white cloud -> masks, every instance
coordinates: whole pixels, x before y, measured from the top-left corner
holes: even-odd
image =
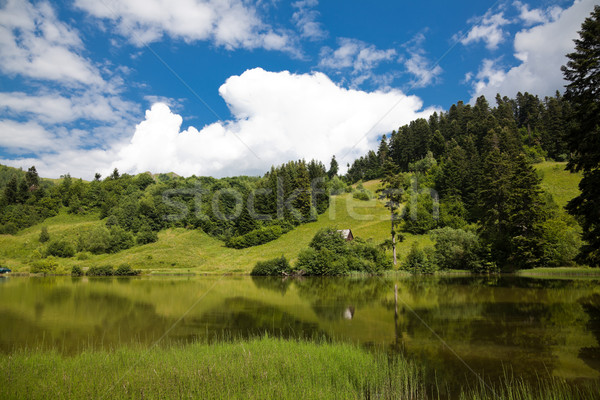
[[[66,123],[81,119],[89,121],[98,121],[108,123],[115,123],[128,118],[128,113],[137,110],[136,105],[117,96],[104,95],[93,91],[88,91],[81,94],[66,97],[57,92],[52,92],[37,94],[28,94],[21,92],[0,92],[0,110],[8,114],[19,116],[23,115],[45,124],[53,124]]]
[[[418,117],[428,117],[434,109],[421,110],[422,102],[416,96],[407,96],[398,90],[367,92],[341,88],[321,73],[296,75],[288,72],[270,72],[257,68],[229,78],[219,91],[235,117],[234,121],[216,122],[199,130],[193,127],[181,131],[182,117],[174,113],[164,104],[158,103],[146,112],[146,119],[138,125],[130,143],[119,150],[119,159],[115,164],[120,170],[134,173],[149,170],[156,172],[172,171],[187,176],[194,174],[218,176],[242,174],[263,174],[271,165],[282,163],[292,159],[315,158],[327,163],[334,153],[339,157],[349,155],[342,163],[362,154],[372,147],[379,136]],[[379,121],[390,110],[389,114]]]
[[[255,8],[240,0],[180,0],[174,1],[152,0],[125,0],[110,2],[91,0],[76,0],[75,4],[93,16],[102,19],[107,19],[115,23],[120,34],[126,37],[133,43],[139,46],[158,40],[164,35],[189,42],[209,40],[228,49],[243,48],[261,48],[294,52],[291,38],[285,33],[275,31],[261,20]]]
[[[519,17],[525,25],[529,26],[542,23],[546,23],[550,21],[555,20],[559,15],[562,10],[560,7],[556,6],[551,7],[546,10],[538,9],[529,9],[529,6],[519,1],[516,1],[512,4],[520,11]]]
[[[566,54],[573,51],[574,47],[573,39],[577,38],[582,23],[594,8],[595,0],[576,1],[570,8],[564,10],[560,13],[554,12],[556,20],[521,31],[515,35],[514,43],[515,57],[521,62],[517,66],[507,69],[501,65],[498,60],[485,60],[477,75],[477,80],[473,81],[474,92],[472,100],[481,95],[491,98],[495,98],[496,92],[513,98],[518,91],[534,93],[540,96],[551,95],[557,90],[561,90],[565,84],[560,67],[567,62]]]
[[[41,126],[34,122],[28,122],[22,123],[10,120],[0,120],[0,132],[3,132],[0,136],[0,147],[8,148],[14,152],[39,151],[47,151],[56,149],[56,143],[53,136],[49,133]]]
[[[64,84],[104,86],[106,84],[96,67],[92,65],[90,61],[81,55],[83,45],[76,31],[58,20],[51,6],[46,2],[39,3],[34,6],[30,3],[17,0],[7,0],[0,10],[0,56],[3,60],[0,64],[0,71],[10,75],[19,75],[30,78],[56,81]]]
[[[292,20],[299,30],[302,37],[312,40],[317,40],[325,38],[327,36],[327,32],[323,30],[322,25],[318,22],[316,20],[319,14],[314,8],[318,5],[318,0],[301,0],[293,3],[292,6],[297,10],[293,13]]]
[[[505,34],[504,30],[501,28],[505,25],[510,24],[510,21],[504,18],[503,12],[492,14],[488,11],[484,16],[480,23],[472,27],[469,31],[467,35],[463,37],[460,41],[463,45],[466,45],[477,42],[482,41],[486,43],[486,48],[493,50],[497,49],[498,45],[504,40]]]
[[[423,44],[425,40],[425,36],[423,33],[419,33],[406,43],[404,45],[408,52],[408,56],[406,59],[402,58],[398,61],[404,63],[407,72],[413,75],[415,78],[410,82],[411,88],[419,88],[438,83],[439,77],[443,71],[439,65],[431,66],[431,62],[427,59]]]
[[[395,61],[397,53],[395,49],[377,49],[375,46],[356,39],[340,38],[338,41],[339,47],[334,50],[328,47],[323,47],[320,52],[320,59],[319,66],[326,69],[337,70],[349,69],[352,75],[352,83],[354,87],[369,79],[381,83],[389,83],[386,76],[376,74],[372,71],[383,62]]]

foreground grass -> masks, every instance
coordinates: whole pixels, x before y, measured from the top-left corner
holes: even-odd
[[[276,339],[265,337],[244,342],[223,342],[212,344],[193,344],[180,347],[146,349],[124,348],[113,351],[98,350],[85,352],[73,357],[63,356],[58,353],[23,350],[11,355],[0,355],[0,398],[7,399],[67,398],[72,399],[102,398],[107,399],[134,398],[154,399],[181,398],[248,398],[277,399],[368,398],[421,399],[438,398],[437,387],[426,387],[424,370],[411,362],[399,357],[390,358],[381,351],[372,353],[351,344],[338,344]],[[484,384],[463,390],[460,394],[461,399],[585,399],[594,397],[600,389],[598,384],[576,388],[561,380],[551,379],[532,385],[508,377],[501,387],[492,388]]]
[[[328,398],[389,397],[418,398],[424,396],[419,369],[403,360],[389,363],[385,356],[375,356],[350,344],[330,344],[263,338],[244,342],[188,345],[183,347],[157,348],[147,352],[142,349],[123,348],[113,352],[99,351],[86,352],[73,357],[66,357],[54,352],[25,351],[0,358],[0,397],[4,399],[69,398],[102,398],[106,399],[135,398],[153,399],[180,398],[256,398],[267,399],[298,398],[307,399]]]

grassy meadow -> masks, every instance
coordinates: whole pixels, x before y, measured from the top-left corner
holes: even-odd
[[[331,207],[314,222],[301,225],[273,242],[245,249],[233,249],[225,247],[223,243],[199,230],[190,230],[179,228],[160,231],[158,242],[125,250],[115,254],[87,255],[66,259],[57,259],[63,272],[67,273],[74,264],[84,268],[100,264],[120,265],[126,263],[147,273],[194,273],[198,274],[249,273],[257,261],[270,259],[284,255],[293,262],[301,249],[305,248],[318,230],[325,227],[344,229],[351,228],[354,235],[378,243],[390,237],[390,217],[382,201],[375,199],[364,201],[353,199],[351,192],[331,197]],[[64,211],[57,216],[22,231],[15,235],[0,235],[0,263],[16,272],[28,272],[30,263],[38,257],[43,248],[38,239],[41,227],[46,226],[52,238],[63,237],[75,237],[80,230],[103,224],[95,215],[69,215]],[[578,193],[579,174],[572,174],[564,170],[565,163],[545,162],[535,165],[542,179],[542,186],[551,193],[561,208]],[[421,246],[432,245],[429,235],[412,235],[404,232],[404,241],[397,244],[397,251],[399,263],[407,255],[413,242],[418,242]],[[374,193],[379,186],[378,180],[363,182],[364,187]]]
[[[353,344],[331,343],[315,341],[289,340],[263,337],[244,341],[224,341],[208,345],[199,343],[178,347],[155,347],[150,349],[127,347],[112,351],[102,350],[87,351],[71,357],[52,351],[23,350],[10,355],[0,355],[0,397],[8,399],[86,399],[91,398],[114,399],[212,398],[243,399],[249,398],[272,399],[290,398],[299,399],[350,399],[363,398],[404,399],[435,399],[445,390],[435,385],[425,387],[428,372],[414,363],[399,356],[391,356],[380,350],[369,352]],[[474,378],[473,387],[452,394],[452,398],[471,399],[593,399],[600,389],[599,383],[575,387],[558,378],[542,379],[535,385],[508,376],[499,387],[492,387]]]

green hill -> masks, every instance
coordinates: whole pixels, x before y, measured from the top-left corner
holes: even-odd
[[[114,254],[92,255],[82,261],[78,257],[57,260],[66,271],[76,264],[85,267],[100,264],[109,264],[115,266],[126,263],[135,268],[157,272],[188,273],[186,272],[215,274],[226,273],[249,273],[256,261],[269,259],[283,255],[293,261],[301,249],[305,248],[318,230],[325,227],[334,227],[338,229],[352,229],[354,235],[378,243],[390,237],[389,214],[381,201],[375,200],[364,201],[353,199],[351,193],[333,196],[329,210],[320,216],[317,221],[299,226],[276,240],[262,245],[241,250],[228,248],[220,241],[198,230],[188,230],[179,228],[160,231],[158,242],[133,248]],[[38,240],[41,226],[47,226],[52,239],[64,236],[75,237],[81,228],[104,224],[96,215],[73,216],[64,212],[43,222],[13,235],[0,235],[0,264],[7,266],[17,272],[26,272],[37,254],[43,247]],[[543,187],[550,191],[561,206],[578,193],[577,187],[580,176],[564,171],[564,163],[545,162],[536,166],[543,178]],[[424,245],[432,243],[428,235],[416,236],[404,234],[405,240],[397,246],[400,261],[408,252],[413,242],[417,241]],[[378,180],[363,183],[365,188],[374,192],[379,184]]]

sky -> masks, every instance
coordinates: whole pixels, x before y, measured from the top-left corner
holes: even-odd
[[[519,90],[543,97],[565,89],[561,71],[582,23],[600,0],[474,1],[409,1],[307,0],[67,0],[58,2],[15,0],[0,0],[0,163],[26,169],[35,164],[40,176],[56,178],[66,173],[89,180],[97,172],[105,176],[117,167],[121,173],[174,172],[183,176],[209,176],[262,175],[273,165],[300,159],[317,159],[327,166],[334,154],[344,172],[346,165],[376,146],[381,136],[417,118],[427,118],[434,112],[442,112],[458,101],[471,102],[483,94],[493,106],[496,93],[513,98]]]

